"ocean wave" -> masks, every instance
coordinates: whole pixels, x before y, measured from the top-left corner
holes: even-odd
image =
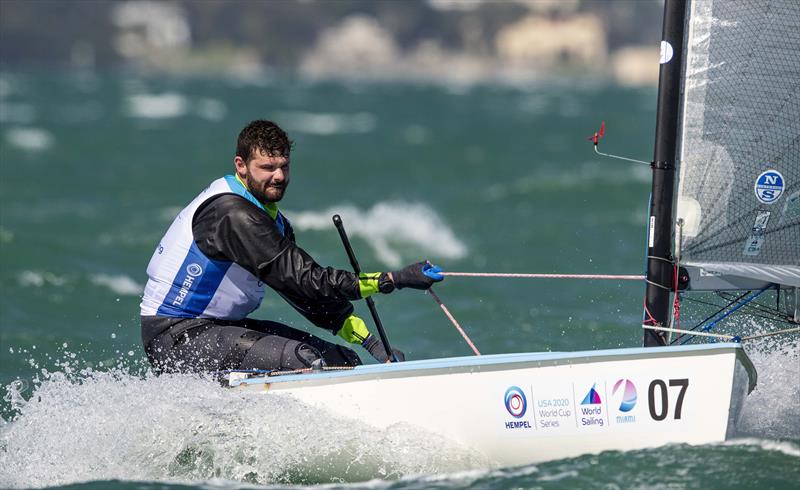
[[[800,458],[800,446],[788,441],[782,441],[754,438],[743,438],[739,439],[735,439],[724,442],[722,445],[729,446],[752,446],[767,451],[776,451],[789,456]]]
[[[18,285],[25,287],[41,287],[47,285],[47,286],[60,287],[68,283],[69,279],[65,276],[61,276],[45,271],[24,270],[17,275]]]
[[[349,234],[364,239],[371,247],[379,260],[390,267],[400,267],[405,261],[413,258],[401,255],[400,249],[409,246],[419,249],[417,253],[428,254],[431,261],[442,259],[461,259],[467,255],[467,248],[433,209],[421,203],[391,202],[381,202],[366,210],[362,210],[350,205],[335,206],[322,211],[294,212],[286,212],[295,228],[301,231],[310,230],[329,230],[331,226],[330,217],[334,214],[339,214],[345,223]]]
[[[75,275],[58,275],[48,271],[24,270],[17,274],[17,281],[20,286],[38,288],[47,286],[58,288],[66,286],[74,286],[79,280],[79,276]],[[88,280],[91,284],[105,288],[119,295],[137,296],[142,294],[144,287],[131,278],[125,275],[114,275],[101,273],[88,275]]]
[[[163,119],[180,117],[188,113],[189,105],[188,99],[184,95],[174,92],[167,92],[160,94],[136,94],[127,96],[127,112],[131,117],[150,119]]]
[[[595,188],[598,184],[608,185],[645,184],[649,182],[651,177],[650,168],[643,166],[627,166],[614,169],[599,165],[595,162],[584,162],[572,168],[543,168],[530,175],[515,179],[513,182],[496,184],[487,189],[490,200],[497,200],[520,195],[528,195],[539,192],[560,192],[567,190],[589,187]]]
[[[175,482],[207,482],[212,479],[259,484],[307,484],[337,481],[363,481],[375,478],[394,479],[413,474],[450,473],[476,467],[488,467],[488,463],[479,455],[437,435],[403,423],[380,430],[309,407],[289,396],[241,392],[223,388],[213,381],[190,375],[134,376],[122,371],[100,372],[84,369],[79,375],[51,374],[24,398],[18,382],[9,387],[6,400],[12,400],[17,414],[0,429],[0,450],[4,459],[0,469],[0,487],[18,488],[50,486],[97,480],[119,480]],[[30,464],[39,460],[48,464]]]
[[[40,128],[32,127],[15,127],[6,131],[5,138],[12,145],[23,150],[32,151],[41,151],[46,150],[52,147],[54,143],[54,136],[48,131]]]
[[[36,110],[32,105],[20,103],[10,103],[4,101],[0,106],[0,122],[3,123],[30,124],[36,120]]]
[[[219,121],[225,118],[228,112],[228,107],[222,100],[211,98],[204,98],[192,99],[182,94],[175,92],[167,92],[159,94],[147,93],[138,93],[144,87],[132,87],[133,93],[126,97],[126,112],[128,116],[143,119],[172,119],[192,114],[209,121]]]
[[[0,225],[0,244],[8,244],[14,242],[14,233],[6,228]]]
[[[280,112],[275,115],[275,119],[280,121],[281,126],[288,131],[292,131],[309,134],[326,136],[338,134],[345,134],[349,133],[360,134],[368,133],[374,130],[376,126],[376,118],[372,114],[364,112],[352,114],[320,113],[294,111],[290,112]]]
[[[193,104],[194,112],[200,117],[210,121],[218,121],[224,119],[228,111],[227,106],[221,101],[217,99],[207,98],[202,98]]]
[[[0,76],[0,98],[4,98],[14,93],[14,88],[10,80],[4,76]]]
[[[92,283],[96,285],[106,287],[116,294],[134,296],[138,296],[142,294],[144,286],[136,282],[130,277],[123,275],[94,274],[89,276]]]
[[[738,429],[739,435],[780,439],[787,438],[800,439],[800,382],[800,340],[776,337],[771,337],[745,343],[747,352],[758,372],[758,380],[756,388],[745,400]],[[747,330],[747,334],[761,333],[762,328]]]

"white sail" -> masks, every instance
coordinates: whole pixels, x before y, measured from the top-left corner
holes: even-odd
[[[682,265],[703,271],[695,277],[733,276],[790,286],[800,286],[800,4],[795,0],[699,0],[690,2],[683,92],[677,202],[677,217],[684,225],[677,230]]]

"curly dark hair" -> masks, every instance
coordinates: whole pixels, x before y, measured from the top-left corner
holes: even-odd
[[[269,156],[282,156],[289,157],[294,142],[290,140],[286,134],[278,125],[271,121],[265,120],[256,120],[251,122],[243,128],[238,137],[236,151],[236,155],[248,162],[251,158],[254,151],[257,150]]]

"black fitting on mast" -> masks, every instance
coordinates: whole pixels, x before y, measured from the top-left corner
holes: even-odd
[[[656,170],[675,170],[676,166],[675,167],[675,162],[665,161],[655,161],[650,164],[651,169]]]
[[[648,225],[648,236],[647,287],[645,297],[645,323],[665,326],[669,323],[670,305],[670,291],[655,285],[674,284],[674,269],[670,262],[672,256],[673,206],[678,128],[680,109],[681,77],[683,64],[684,30],[687,4],[686,0],[665,0],[662,37],[654,157],[651,166],[653,175]],[[647,329],[644,333],[643,346],[662,346],[667,344],[664,333]]]

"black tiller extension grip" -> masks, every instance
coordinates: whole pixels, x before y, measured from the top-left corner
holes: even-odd
[[[361,271],[343,224],[341,217],[337,214],[331,218],[339,234],[353,269],[356,275],[360,275]],[[367,297],[365,300],[378,331],[380,338],[389,358],[393,362],[399,362],[391,348],[386,334],[374,303],[371,297]]]

